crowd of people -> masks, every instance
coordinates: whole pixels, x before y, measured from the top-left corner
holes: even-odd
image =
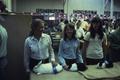
[[[113,63],[119,61],[120,61],[120,53],[119,55],[120,47],[120,19],[113,20],[111,19],[102,19],[102,18],[98,16],[94,16],[93,18],[89,19],[88,18],[84,19],[79,19],[67,20],[61,19],[61,20],[57,27],[53,26],[56,28],[56,31],[61,31],[62,35],[58,48],[59,48],[57,57],[55,56],[54,51],[52,47],[52,42],[51,38],[49,34],[44,33],[45,29],[44,29],[46,26],[44,21],[40,19],[36,18],[37,19],[32,20],[31,26],[31,30],[29,35],[26,39],[24,45],[24,64],[26,72],[31,72],[31,71],[38,74],[45,73],[57,73],[63,70],[64,69],[68,71],[84,71],[88,69],[87,65],[97,65],[97,68],[110,68],[114,67]],[[0,26],[0,76],[2,76],[3,71],[6,65],[3,66],[3,61],[4,63],[6,58],[7,52],[6,46],[7,44],[7,32],[4,27],[3,28],[1,24]],[[2,8],[0,11],[3,11]],[[105,64],[103,67],[103,63]],[[57,62],[56,57],[58,60]]]
[[[54,67],[48,70],[51,70],[51,73],[56,67],[56,71],[59,72],[63,69],[67,70],[68,71],[84,71],[88,69],[87,65],[96,65],[97,68],[110,68],[114,67],[113,63],[119,61],[120,61],[119,55],[120,45],[120,19],[118,19],[112,23],[112,20],[103,20],[98,16],[94,16],[89,23],[86,21],[76,20],[76,22],[72,22],[67,20],[66,19],[64,24],[64,19],[62,19],[59,25],[62,35],[58,48],[59,48],[57,57],[55,56],[54,51],[52,47],[52,44],[50,35],[43,33],[44,31],[44,21],[40,19],[34,19],[31,25],[31,29],[30,36],[25,40],[25,44],[24,51],[25,49],[24,55],[25,53],[24,59],[25,61],[26,71],[30,71],[41,73],[41,70],[44,67],[40,67],[40,65],[44,65],[48,63],[53,63],[48,65],[50,65],[54,66]],[[34,71],[34,67],[36,66],[39,65],[38,69],[37,69]],[[55,59],[55,57],[59,60],[57,62]],[[43,71],[42,73],[47,73],[47,71],[45,72]],[[46,69],[48,68],[47,66]]]

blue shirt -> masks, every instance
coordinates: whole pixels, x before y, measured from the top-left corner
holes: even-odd
[[[64,58],[67,59],[79,59],[79,60],[82,64],[83,62],[82,58],[80,54],[80,50],[78,48],[80,44],[80,41],[78,40],[73,40],[75,39],[71,40],[66,40],[66,41],[62,39],[61,39],[59,48],[58,57],[60,61],[61,64],[64,65],[66,64]]]
[[[29,58],[32,58],[37,60],[46,59],[50,57],[51,57],[51,61],[55,61],[54,52],[52,46],[52,44],[50,36],[46,34],[42,33],[42,35],[40,39],[38,40],[33,36],[28,37],[25,41],[24,52],[24,63],[26,68],[29,68]]]

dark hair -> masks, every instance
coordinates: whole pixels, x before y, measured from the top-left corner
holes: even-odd
[[[89,30],[91,34],[90,36],[91,38],[95,38],[97,32],[98,36],[99,34],[99,39],[102,39],[104,35],[103,28],[103,24],[102,20],[98,17],[94,17],[91,21],[91,25]],[[93,27],[93,23],[99,23],[98,30],[96,32],[95,29]]]
[[[78,20],[78,21],[76,24],[78,30],[81,25],[81,20]]]
[[[60,21],[61,22],[65,21],[64,20],[63,17]]]
[[[68,24],[70,22],[66,19],[64,22],[64,24]]]
[[[120,28],[120,18],[119,18],[117,19],[116,19],[115,23],[115,27],[119,28],[118,27]]]
[[[73,31],[72,39],[76,39],[75,35],[76,33],[76,31],[74,25],[75,24],[69,23],[65,25],[64,31],[64,35],[63,39],[66,41],[68,37],[67,36],[66,31],[68,27],[72,29]]]
[[[38,19],[33,19],[32,21],[31,28],[31,32],[30,30],[29,36],[33,36],[34,34],[35,29],[40,25],[43,25],[41,24],[45,22],[44,21],[40,19],[36,18]]]
[[[6,5],[1,1],[0,2],[0,8],[1,12],[8,12],[6,9]]]

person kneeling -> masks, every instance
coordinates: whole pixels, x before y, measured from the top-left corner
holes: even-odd
[[[52,42],[50,36],[44,33],[43,34],[44,26],[44,21],[40,19],[34,19],[31,25],[31,31],[28,37],[26,38],[24,48],[24,63],[26,71],[28,72],[32,71],[37,73],[49,73],[51,72],[49,71],[50,69],[52,74],[53,69],[57,68],[55,69],[58,69],[57,64],[55,61],[54,52],[52,46]],[[54,66],[54,68],[52,69],[53,68],[48,69],[48,63],[49,65],[50,66]],[[46,68],[45,72],[44,69],[42,70],[43,69],[41,68]],[[61,67],[60,70],[57,71],[60,71],[63,69]],[[41,72],[41,71],[41,70],[43,71]],[[51,64],[52,62],[52,65]],[[39,67],[36,67],[37,66]]]
[[[81,56],[79,47],[80,41],[75,37],[76,33],[75,29],[73,24],[70,23],[66,25],[64,29],[64,33],[63,37],[64,35],[63,39],[61,39],[59,47],[58,58],[60,63],[63,67],[65,70],[76,71],[84,71],[88,68],[84,65],[83,61],[82,56]]]

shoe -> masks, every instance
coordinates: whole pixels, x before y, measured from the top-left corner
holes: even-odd
[[[113,67],[113,63],[108,63],[107,65],[106,63],[106,68],[112,68]]]
[[[77,65],[78,71],[86,71],[88,69],[85,65],[84,63],[78,63]]]
[[[97,65],[97,69],[102,69],[106,67],[106,63],[104,62],[99,62]]]
[[[97,65],[98,70],[99,69],[108,68],[112,68],[113,67],[113,63],[106,61],[102,62],[99,62]]]

